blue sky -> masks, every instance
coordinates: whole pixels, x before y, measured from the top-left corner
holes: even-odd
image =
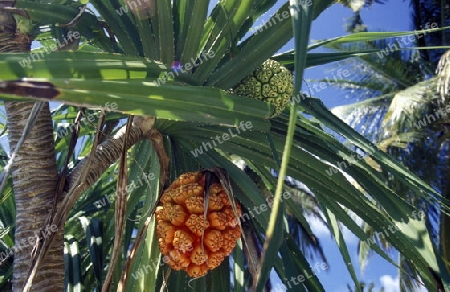
[[[367,283],[374,283],[377,287],[373,290],[378,292],[383,285],[386,292],[398,292],[398,269],[374,253],[370,256],[368,264],[362,274],[359,268],[359,258],[357,252],[357,246],[358,242],[355,236],[349,232],[344,232],[354,267],[359,279]],[[330,264],[329,272],[321,272],[318,276],[326,291],[347,292],[347,283],[353,287],[353,282],[346,268],[336,244],[327,229],[319,221],[311,221],[313,230],[317,233],[325,250],[325,253]],[[406,31],[410,29],[409,3],[404,1],[390,1],[384,5],[376,4],[370,8],[362,10],[361,15],[369,31]],[[340,36],[347,34],[345,30],[345,19],[352,15],[351,10],[339,5],[335,5],[323,13],[312,25],[311,40],[317,40]],[[327,88],[317,94],[329,108],[347,103],[352,100],[346,100],[343,93],[331,88]],[[305,73],[305,79],[317,79],[331,76],[324,68],[333,68],[332,66],[309,68]],[[399,255],[394,251],[387,253],[395,260]],[[286,49],[291,49],[293,44],[287,44]],[[308,89],[304,86],[303,90]]]

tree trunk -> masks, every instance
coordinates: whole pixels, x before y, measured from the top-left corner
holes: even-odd
[[[53,205],[58,177],[55,159],[52,122],[48,102],[38,115],[35,123],[12,164],[12,171],[13,187],[16,204],[16,217],[13,280],[13,291],[22,291],[30,267],[32,250],[38,237],[47,236],[49,232],[54,232],[50,226],[44,227],[45,222]],[[33,291],[64,291],[64,274],[63,227],[57,231],[55,240],[51,246],[46,257],[39,270],[33,283]],[[9,12],[0,11],[0,52],[26,52],[30,50],[31,40],[30,36],[22,34],[16,30],[15,20]],[[11,151],[15,149],[16,145],[22,134],[29,115],[34,104],[29,102],[5,102],[9,133],[8,137]],[[0,1],[0,7],[12,7],[15,1]],[[40,232],[42,227],[45,232]]]
[[[47,236],[56,229],[51,226],[43,226],[53,206],[58,178],[57,173],[54,149],[52,120],[47,102],[39,114],[33,128],[20,149],[16,158],[12,165],[13,186],[16,204],[16,222],[13,277],[13,291],[22,291],[30,268],[31,258],[31,253],[37,238]],[[33,283],[33,291],[64,291],[64,275],[63,226],[56,232],[56,237],[47,254],[46,259],[40,267]],[[9,132],[9,141],[11,149],[14,149],[23,132],[24,126],[34,103],[25,103],[15,102],[5,104],[7,113]],[[40,228],[45,229],[42,233]]]

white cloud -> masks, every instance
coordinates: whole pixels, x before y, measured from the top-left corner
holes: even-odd
[[[312,230],[315,235],[320,238],[330,237],[330,232],[328,228],[316,217],[311,216],[307,216],[306,218],[309,223]],[[347,228],[345,226],[341,226],[342,233],[347,245],[356,245],[358,241],[357,237]]]
[[[385,290],[383,291],[388,292],[398,292],[400,291],[399,286],[399,279],[398,274],[396,278],[392,278],[392,276],[390,275],[384,275],[380,277],[380,278],[381,285],[383,286]]]
[[[400,290],[399,278],[398,274],[396,278],[392,278],[392,276],[390,275],[384,275],[380,277],[380,280],[381,286],[385,288],[384,292],[399,292]],[[420,286],[420,287],[415,289],[414,291],[419,292],[428,292],[428,290],[424,287]]]

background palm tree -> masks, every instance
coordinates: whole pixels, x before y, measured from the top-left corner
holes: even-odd
[[[384,184],[383,177],[364,161],[356,161],[343,172],[327,175],[328,168],[338,169],[338,164],[355,153],[328,133],[329,128],[365,151],[387,172],[401,181],[402,186],[424,200],[433,201],[447,211],[450,205],[446,200],[439,200],[439,194],[335,117],[316,99],[298,95],[289,112],[270,119],[274,107],[266,103],[234,95],[226,92],[294,37],[296,50],[275,56],[295,73],[295,90],[299,93],[303,71],[306,67],[354,56],[357,52],[337,54],[316,54],[308,51],[330,44],[358,41],[353,36],[324,41],[308,46],[310,24],[332,1],[315,1],[310,5],[293,2],[292,16],[286,16],[290,2],[220,0],[209,13],[210,1],[166,1],[146,2],[124,11],[131,2],[94,0],[90,2],[96,11],[84,2],[65,1],[48,4],[30,1],[2,1],[9,29],[1,32],[3,38],[14,38],[20,32],[29,38],[19,44],[29,49],[29,40],[38,39],[46,46],[55,48],[70,35],[82,35],[68,47],[75,52],[53,52],[38,58],[28,54],[1,54],[0,59],[0,92],[8,107],[8,134],[12,154],[22,135],[32,137],[22,144],[18,155],[10,158],[12,173],[5,182],[2,197],[3,249],[10,248],[46,226],[58,226],[58,232],[42,236],[40,244],[28,246],[20,259],[14,254],[14,265],[4,269],[3,284],[18,292],[27,281],[26,289],[49,291],[67,289],[146,291],[164,287],[169,291],[223,291],[251,289],[261,291],[270,287],[269,275],[273,268],[283,283],[301,274],[314,275],[301,242],[318,247],[305,216],[308,212],[324,218],[335,238],[345,261],[349,263],[349,254],[341,232],[341,223],[363,240],[370,238],[346,213],[349,209],[375,230],[380,231],[394,225],[401,227],[401,232],[386,235],[386,239],[414,264],[425,286],[432,290],[437,286],[432,270],[448,285],[450,276],[434,246],[424,223],[411,215],[416,209]],[[244,213],[267,203],[266,199],[273,196],[274,208],[269,212],[260,212],[243,225],[243,238],[238,243],[230,259],[204,277],[193,281],[183,272],[170,272],[161,265],[152,212],[162,190],[181,173],[209,167],[222,167],[229,174],[235,197],[242,204]],[[240,122],[250,122],[252,129],[195,157],[192,151],[215,136],[236,128]],[[53,180],[45,184],[35,177],[41,175],[42,157],[29,163],[37,154],[34,142],[48,138],[45,161],[49,163]],[[316,275],[289,289],[293,291],[324,291]],[[295,195],[283,201],[279,200],[283,189],[302,189],[298,186],[285,184],[286,174],[308,188],[291,192]],[[261,15],[270,9],[273,14],[262,31],[250,32],[250,28]],[[245,161],[252,172],[240,170],[232,161],[236,156]],[[31,189],[47,204],[45,208],[35,205],[35,198],[27,200]],[[189,62],[197,65],[185,74],[171,70]],[[359,34],[372,40],[399,35],[395,33],[378,34]],[[65,103],[49,112],[48,101],[59,101]],[[347,266],[358,290],[360,286],[352,265]],[[49,282],[39,274],[60,273]],[[299,225],[284,223],[293,216]],[[1,50],[9,49],[10,42],[2,42]],[[373,248],[393,263],[382,249]],[[272,169],[279,169],[278,182],[273,175]],[[61,264],[64,260],[65,277],[63,284]],[[302,113],[313,115],[317,120],[307,119]],[[206,61],[203,52],[215,55]],[[311,239],[296,234],[296,228]],[[36,225],[18,219],[26,217]],[[37,115],[36,123],[27,117]],[[43,273],[42,263],[50,265]],[[64,246],[66,254],[56,252]],[[28,104],[24,100],[40,102]]]
[[[448,96],[440,90],[440,80],[446,80],[449,71],[445,67],[446,55],[442,56],[440,76],[434,75],[442,49],[417,51],[391,50],[385,49],[405,47],[399,39],[388,41],[368,42],[354,46],[338,45],[329,47],[338,51],[380,49],[390,53],[386,55],[381,53],[355,58],[350,64],[353,74],[350,78],[337,81],[333,83],[347,92],[349,97],[356,97],[357,101],[348,105],[335,107],[332,111],[361,133],[379,145],[379,147],[393,156],[443,194],[444,198],[448,199],[448,147],[448,118],[445,112]],[[428,225],[435,242],[440,246],[445,262],[449,263],[448,215],[434,205],[419,199],[398,184],[387,172],[386,179],[397,192],[404,194],[404,198],[427,211]],[[418,30],[437,21],[442,27],[449,23],[447,8],[430,1],[412,1],[413,30]],[[416,44],[409,44],[423,47],[447,44],[448,29],[443,31],[421,35]],[[403,271],[415,271],[400,256],[400,264],[405,267],[401,271],[401,284],[403,288],[413,289],[413,284]],[[362,242],[360,246],[360,254],[365,260],[370,249]]]

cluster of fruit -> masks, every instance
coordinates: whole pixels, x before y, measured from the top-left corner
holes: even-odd
[[[222,185],[216,182],[205,187],[205,172],[190,172],[182,175],[171,184],[169,188],[165,190],[160,200],[160,204],[155,211],[157,225],[156,229],[161,252],[165,257],[169,266],[175,270],[184,270],[192,277],[200,277],[206,275],[208,271],[217,267],[232,251],[241,235],[239,223],[230,201]],[[237,214],[241,216],[241,206],[236,202]],[[205,202],[205,188],[209,193]],[[205,212],[205,204],[207,207],[207,212]]]
[[[247,76],[234,87],[232,92],[238,95],[269,102],[275,106],[275,111],[271,117],[274,117],[280,114],[288,104],[293,94],[293,78],[291,72],[279,62],[269,59],[264,62],[263,64],[253,71],[253,73]]]

